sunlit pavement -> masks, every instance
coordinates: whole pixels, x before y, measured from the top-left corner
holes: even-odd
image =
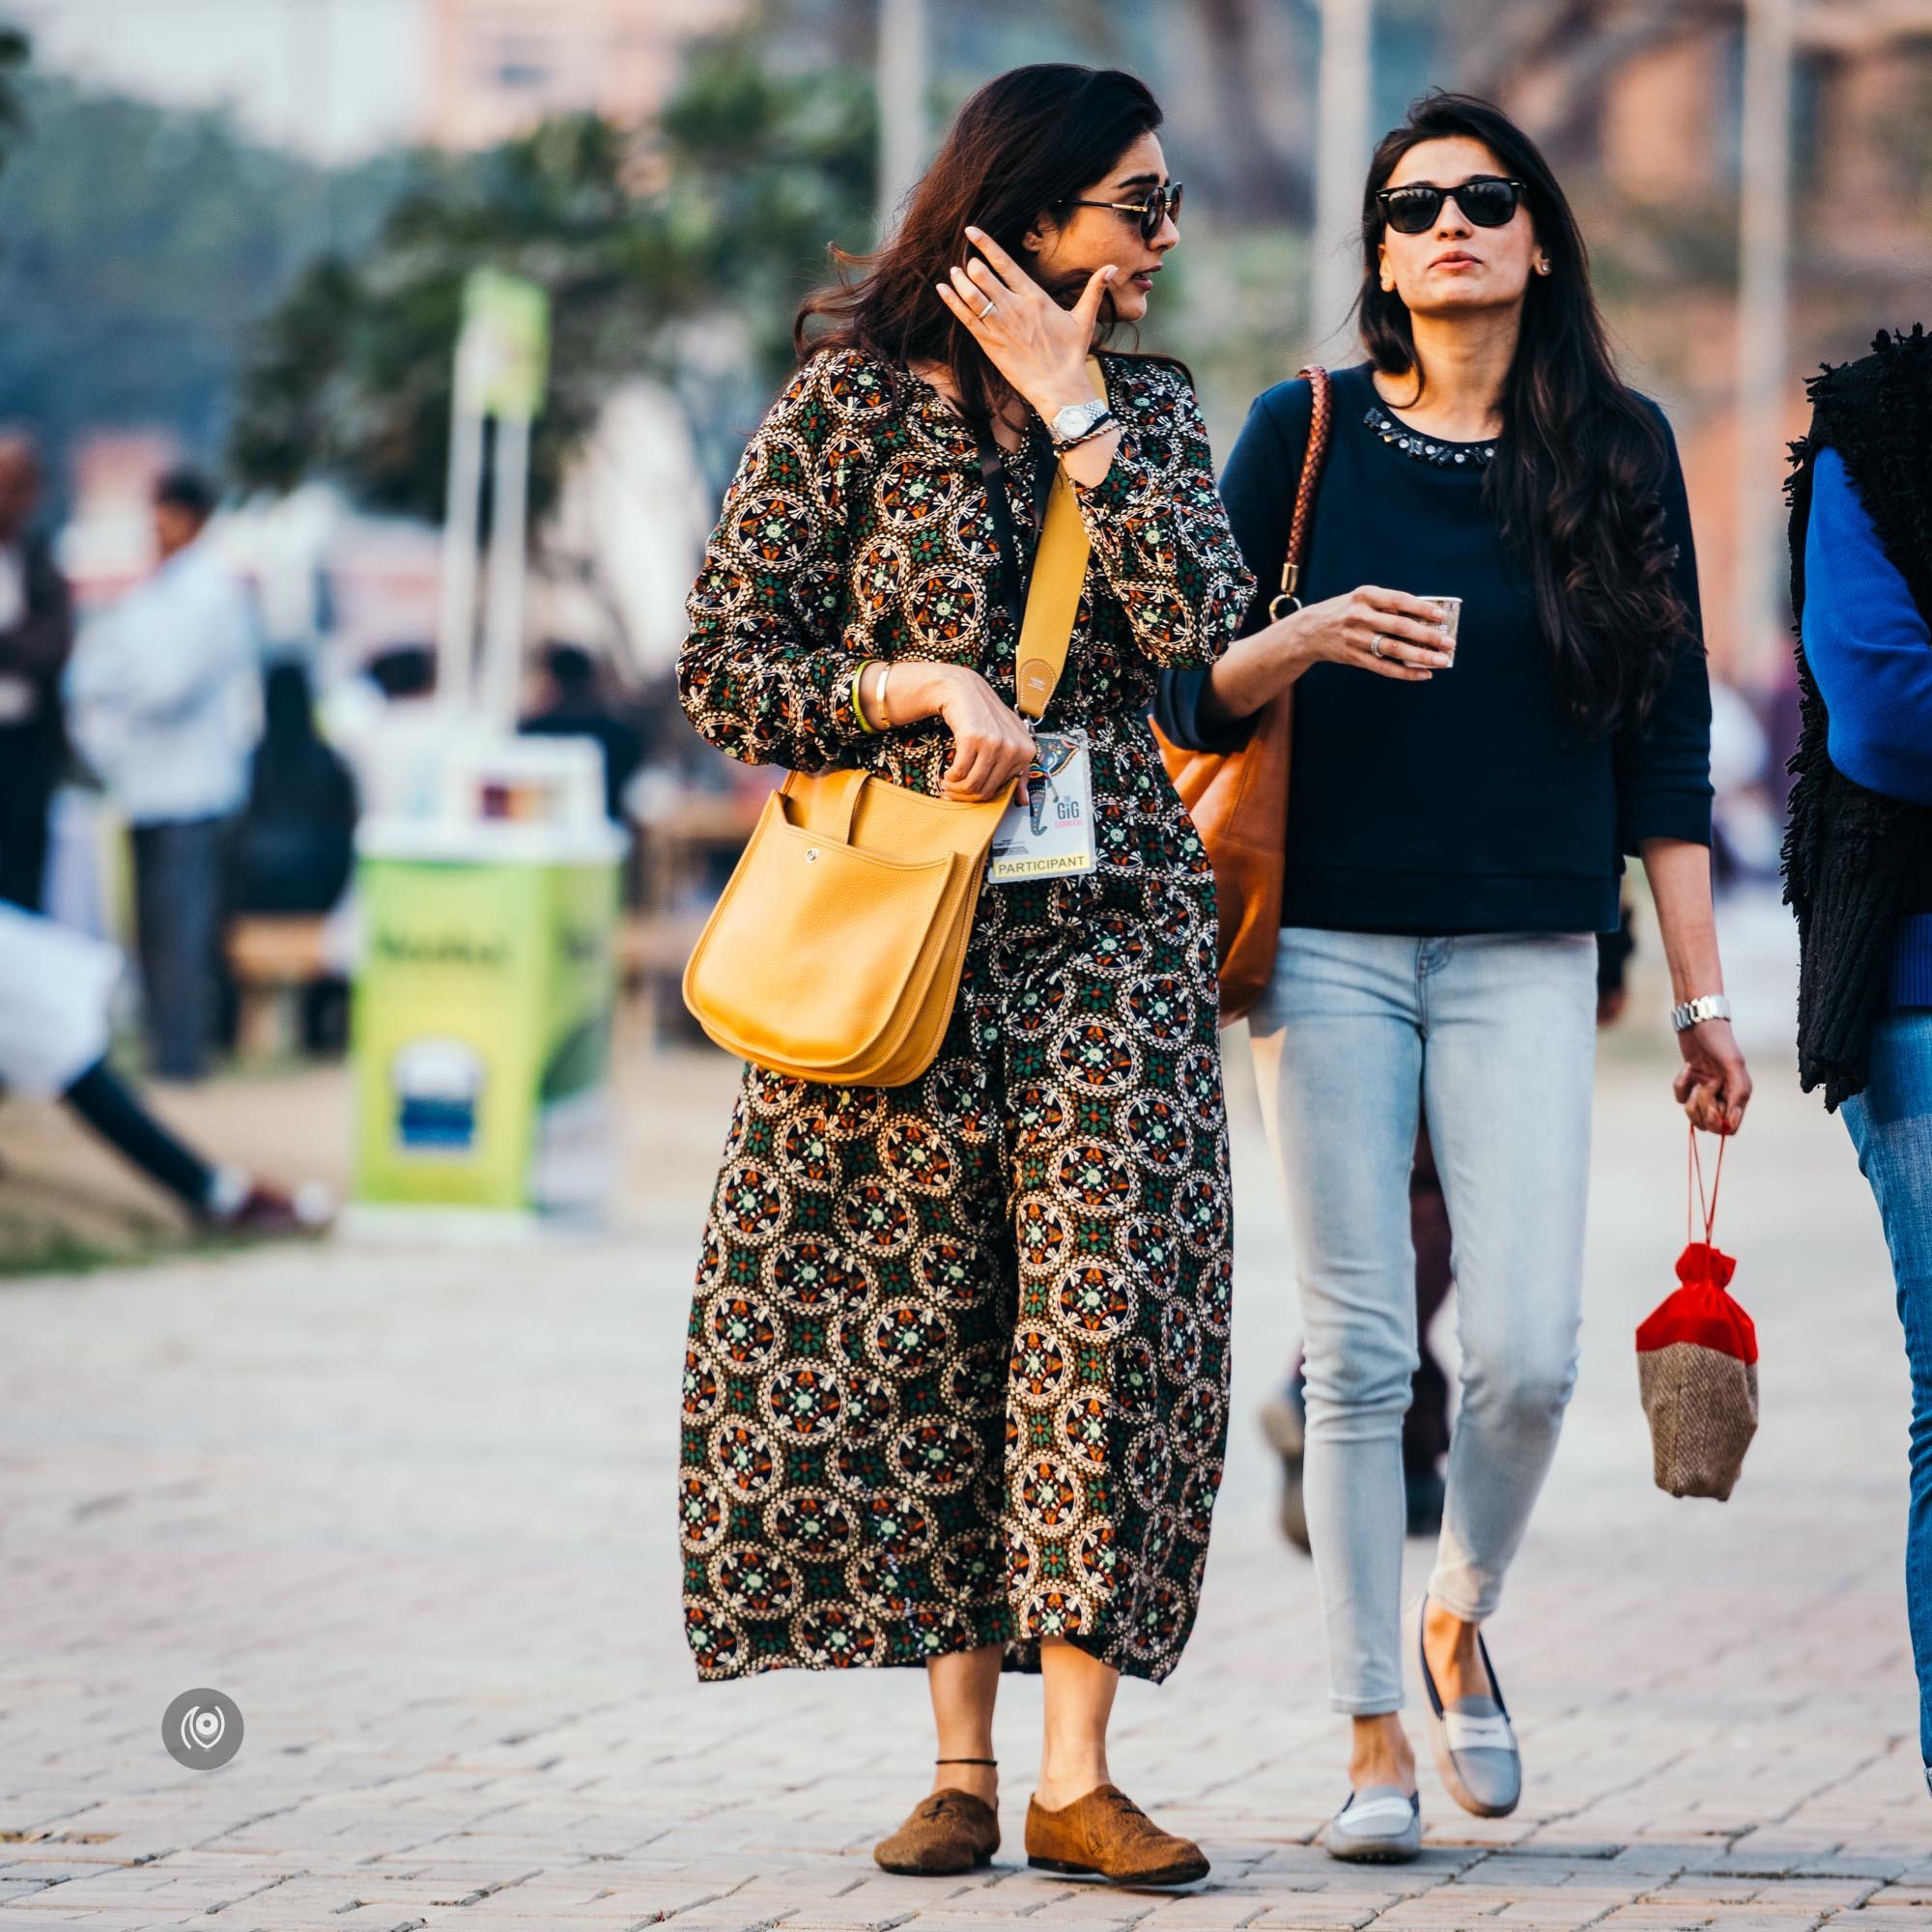
[[[1019,1843],[1038,1719],[1038,1681],[1008,1678],[1000,1722],[1007,1841],[989,1872],[946,1882],[886,1877],[868,1856],[928,1776],[923,1685],[911,1672],[696,1684],[680,1638],[671,1505],[676,1372],[702,1191],[723,1135],[733,1068],[696,1054],[628,1069],[632,1181],[616,1231],[596,1240],[424,1253],[335,1243],[0,1285],[0,1925],[304,1927],[678,1925],[689,1928],[1088,1926],[1846,1925],[1932,1927],[1932,1804],[1918,1772],[1902,1591],[1907,1383],[1880,1236],[1841,1127],[1761,1053],[1757,1104],[1726,1168],[1719,1232],[1761,1334],[1764,1425],[1730,1502],[1671,1501],[1652,1487],[1631,1329],[1667,1288],[1684,1227],[1684,1140],[1658,1047],[1607,1045],[1601,1078],[1584,1365],[1554,1475],[1490,1640],[1523,1738],[1528,1790],[1517,1817],[1486,1824],[1455,1809],[1425,1764],[1426,1855],[1412,1867],[1344,1868],[1307,1843],[1344,1795],[1341,1720],[1328,1715],[1312,1574],[1273,1532],[1275,1472],[1253,1417],[1293,1339],[1282,1223],[1238,1036],[1232,1037],[1239,1243],[1236,1419],[1198,1634],[1166,1687],[1124,1686],[1117,1715],[1116,1777],[1160,1820],[1202,1839],[1214,1871],[1191,1896],[1124,1892],[1030,1873]],[[162,1710],[196,1686],[232,1695],[246,1724],[235,1761],[212,1773],[182,1769],[161,1747]]]

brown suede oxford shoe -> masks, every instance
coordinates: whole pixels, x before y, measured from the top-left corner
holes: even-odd
[[[1122,1791],[1109,1781],[1061,1810],[1048,1810],[1030,1800],[1025,1831],[1025,1847],[1030,1866],[1073,1875],[1098,1876],[1122,1886],[1171,1887],[1188,1884],[1207,1876],[1210,1863],[1195,1843],[1160,1830]]]
[[[874,1860],[885,1871],[904,1875],[957,1875],[988,1862],[1001,1842],[998,1817],[994,1807],[973,1794],[950,1787],[926,1795],[897,1831],[874,1846]]]

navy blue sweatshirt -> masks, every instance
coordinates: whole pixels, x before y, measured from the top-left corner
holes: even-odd
[[[1318,663],[1296,682],[1283,924],[1421,935],[1527,930],[1615,932],[1624,856],[1651,837],[1711,842],[1710,693],[1699,620],[1685,642],[1647,726],[1588,740],[1561,714],[1529,580],[1507,554],[1482,497],[1484,443],[1447,443],[1405,429],[1379,402],[1366,362],[1333,373],[1333,434],[1317,497],[1300,593],[1308,605],[1370,584],[1463,599],[1456,663],[1427,682],[1396,681],[1350,666]],[[1310,412],[1310,386],[1295,379],[1256,400],[1219,485],[1235,532],[1259,587],[1242,635],[1264,628],[1280,574]],[[1253,720],[1216,725],[1200,714],[1207,669],[1164,673],[1154,717],[1173,740],[1195,749],[1225,751],[1243,743]],[[1669,445],[1664,541],[1676,547],[1674,585],[1695,620],[1700,616],[1693,540],[1676,448],[1661,412],[1649,403]]]

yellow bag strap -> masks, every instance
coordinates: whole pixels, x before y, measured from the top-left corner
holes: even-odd
[[[1064,670],[1089,559],[1090,544],[1071,482],[1058,461],[1035,559],[1016,654],[1016,708],[1030,720],[1041,717]],[[1104,401],[1108,398],[1104,376],[1098,357],[1090,355],[1086,368],[1094,392]]]

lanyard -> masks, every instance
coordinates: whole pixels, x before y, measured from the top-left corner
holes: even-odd
[[[977,433],[980,468],[1004,562],[1002,591],[1018,635],[1023,626],[1029,581],[1020,554],[1018,540],[1007,490],[1001,450],[991,437],[982,431]],[[1032,507],[1032,525],[1037,543],[1057,464],[1038,467]]]

